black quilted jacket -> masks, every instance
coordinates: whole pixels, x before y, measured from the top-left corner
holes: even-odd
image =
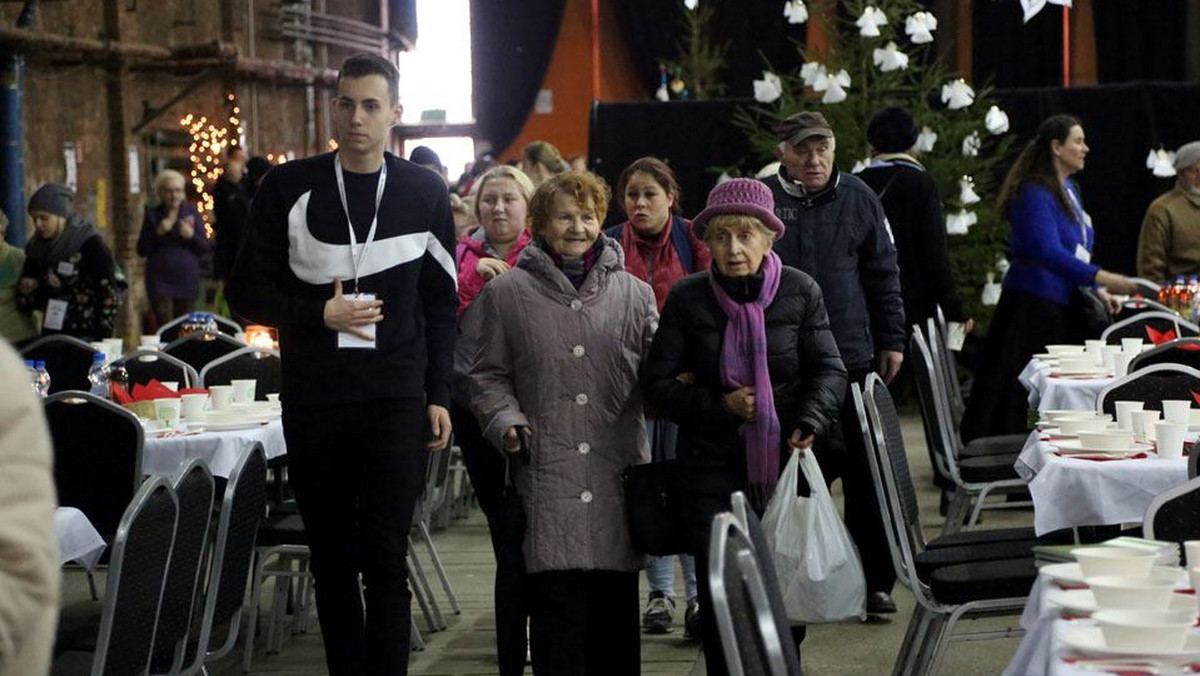
[[[710,286],[709,272],[698,272],[678,281],[667,298],[648,358],[643,361],[640,371],[641,386],[656,414],[680,425],[677,453],[680,458],[701,458],[735,466],[744,464],[744,443],[737,431],[743,422],[724,408],[722,396],[729,391],[720,381],[719,360],[727,319]],[[770,373],[781,430],[781,454],[787,449],[787,439],[796,428],[821,435],[836,418],[847,384],[847,375],[832,334],[819,287],[809,275],[786,266],[781,269],[780,285],[774,301],[765,310]],[[681,383],[676,377],[684,373],[694,374],[694,384]]]

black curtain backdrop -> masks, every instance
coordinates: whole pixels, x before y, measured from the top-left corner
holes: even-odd
[[[1028,23],[1024,23],[1021,5],[1016,0],[994,1],[971,2],[973,26],[972,70],[973,82],[1007,88],[1050,86],[1059,85],[1062,81],[1062,8],[1057,5],[1048,5]]]
[[[1155,178],[1144,165],[1148,150],[1161,146],[1171,149],[1200,137],[1200,85],[1165,83],[1135,83],[1063,90],[1056,88],[996,91],[1001,107],[1009,114],[1011,129],[1021,140],[1031,139],[1042,119],[1056,113],[1070,113],[1081,117],[1091,151],[1084,171],[1077,175],[1086,208],[1093,218],[1098,236],[1094,260],[1103,267],[1126,274],[1135,273],[1137,239],[1144,212],[1150,201],[1173,186],[1173,179]],[[626,164],[643,155],[655,155],[668,161],[677,173],[684,195],[682,211],[689,218],[700,211],[718,175],[710,167],[739,165],[748,170],[763,162],[751,156],[745,137],[729,121],[737,106],[750,104],[748,100],[723,100],[700,102],[601,103],[593,108],[589,146],[596,171],[613,184]],[[610,222],[617,222],[623,217],[619,201],[610,210]],[[848,170],[852,158],[840,158],[839,165]]]
[[[1130,1],[1102,0],[1093,4],[1098,76],[1100,83],[1128,82],[1137,80],[1182,81],[1186,79],[1184,56],[1185,52],[1186,0],[1142,0]]]
[[[513,3],[494,0],[471,0],[471,27],[474,111],[477,122],[477,139],[490,141],[494,152],[503,150],[515,139],[531,111],[553,53],[562,19],[565,0],[525,0]]]

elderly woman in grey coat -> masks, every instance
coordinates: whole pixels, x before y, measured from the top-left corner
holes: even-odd
[[[637,381],[640,362],[648,350],[658,321],[653,289],[623,269],[623,253],[615,241],[600,234],[610,193],[602,180],[589,173],[569,173],[552,178],[538,188],[530,204],[533,242],[523,251],[514,270],[491,281],[476,302],[482,312],[479,345],[469,378],[473,406],[486,438],[508,455],[527,517],[524,551],[530,586],[530,638],[534,672],[540,675],[640,674],[638,572],[643,561],[630,542],[620,477],[623,467],[649,460]],[[528,441],[528,465],[518,461],[523,436]]]

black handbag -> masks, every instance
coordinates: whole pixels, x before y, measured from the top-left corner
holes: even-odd
[[[686,529],[684,524],[680,460],[669,460],[627,467],[622,474],[622,480],[626,504],[626,511],[632,544],[638,552],[658,556],[666,556],[684,553]]]
[[[521,445],[519,454],[505,454],[505,483],[501,494],[495,527],[498,540],[520,547],[523,541],[527,526],[527,519],[522,500],[513,477],[513,464],[518,461],[525,465],[529,465],[530,453],[526,432],[520,433]]]

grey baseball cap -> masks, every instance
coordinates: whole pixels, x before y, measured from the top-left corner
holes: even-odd
[[[1187,169],[1195,165],[1200,162],[1200,141],[1194,141],[1183,145],[1177,150],[1174,163],[1174,168],[1178,171]]]
[[[795,146],[808,138],[815,136],[832,138],[835,134],[826,119],[820,112],[803,111],[792,115],[785,119],[776,126],[774,130],[779,139]]]

